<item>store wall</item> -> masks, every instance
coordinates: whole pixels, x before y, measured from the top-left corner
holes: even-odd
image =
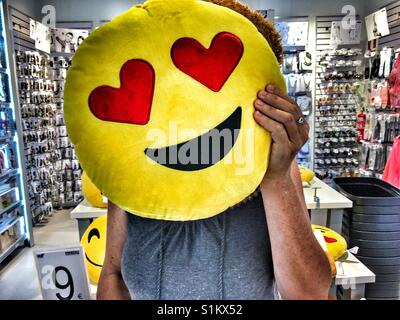
[[[57,21],[93,21],[96,26],[102,20],[109,20],[128,9],[135,4],[143,2],[143,0],[39,0],[7,0],[8,4],[36,19],[40,19],[41,15],[41,8],[45,5],[50,4],[55,6],[57,13]],[[298,16],[335,15],[340,13],[342,7],[349,4],[353,5],[360,16],[364,16],[394,1],[392,0],[290,0],[241,0],[256,9],[276,9],[276,16]]]
[[[109,20],[127,10],[134,5],[144,1],[134,0],[67,0],[69,1],[61,0],[38,0],[34,2],[39,2],[41,6],[48,5],[53,5],[56,9],[56,17],[57,21],[93,21],[95,26],[97,26],[101,20]]]
[[[109,20],[128,9],[135,4],[144,2],[140,0],[44,0],[30,1],[39,7],[48,4],[54,5],[57,10],[57,21],[93,21],[95,26],[102,20]],[[363,0],[267,0],[241,0],[256,9],[275,9],[278,16],[290,16],[329,15],[337,15],[341,13],[341,9],[344,5],[353,4],[358,14],[364,16],[366,12],[366,8],[369,1]],[[14,0],[12,1],[20,2],[21,0]]]
[[[242,0],[256,9],[275,9],[278,16],[306,16],[311,15],[315,16],[320,15],[337,15],[341,14],[341,8],[346,5],[352,5],[355,7],[358,14],[363,15],[364,13],[365,6],[368,1],[364,0],[337,0],[333,1],[327,0],[258,0]]]
[[[392,0],[373,0],[371,1],[366,1],[367,5],[367,15],[376,11],[388,5],[389,4],[395,2]]]
[[[41,15],[41,10],[42,6],[41,4],[41,0],[7,0],[7,4],[24,13],[30,16],[35,19],[38,19]]]

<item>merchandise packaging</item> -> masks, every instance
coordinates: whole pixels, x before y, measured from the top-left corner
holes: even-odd
[[[0,175],[7,173],[11,168],[12,170],[11,155],[10,148],[9,144],[2,144],[4,145],[0,145]]]
[[[280,91],[286,91],[278,60],[269,44],[251,21],[233,10],[206,1],[184,0],[159,1],[151,0],[133,8],[94,31],[77,50],[65,85],[65,119],[68,132],[82,166],[92,181],[107,198],[126,211],[147,218],[181,221],[207,218],[218,214],[245,199],[257,189],[267,169],[271,140],[269,133],[255,123],[253,105],[258,91],[273,83]],[[228,139],[213,136],[222,132],[228,135]],[[224,144],[219,147],[207,141],[214,140]]]

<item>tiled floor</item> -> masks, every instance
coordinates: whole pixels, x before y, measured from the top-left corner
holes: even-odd
[[[76,220],[70,219],[70,215],[68,210],[64,210],[54,212],[52,217],[49,218],[49,223],[42,227],[34,228],[35,247],[31,248],[22,248],[7,265],[0,269],[0,300],[11,299],[15,300],[26,299],[30,300],[41,299],[41,295],[32,253],[33,249],[43,247],[79,244],[79,237],[77,224]]]

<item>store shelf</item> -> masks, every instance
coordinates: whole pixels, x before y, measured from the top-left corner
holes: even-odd
[[[23,234],[17,241],[4,251],[5,252],[0,253],[0,263],[2,263],[13,251],[19,247],[24,245],[24,240],[25,238]]]
[[[295,53],[299,51],[304,51],[306,50],[306,46],[302,45],[295,45],[291,46],[284,46],[284,53],[286,54]]]
[[[0,143],[6,143],[10,142],[11,136],[3,136],[5,137],[0,137]]]
[[[96,208],[91,205],[85,198],[75,209],[71,211],[70,215],[72,219],[82,219],[93,218],[97,218],[107,213],[107,209],[105,208]]]
[[[345,260],[342,258],[335,262],[337,270],[337,274],[335,278],[335,284],[345,286],[354,285],[362,283],[362,284],[369,283],[374,283],[376,279],[375,274],[370,270],[362,263],[351,253],[347,252]]]
[[[0,212],[0,217],[3,214],[8,212],[16,208],[20,205],[21,205],[21,201],[16,201],[18,202],[15,202],[5,208],[1,209]]]
[[[52,57],[70,57],[70,58],[74,56],[74,53],[57,52],[53,52],[49,55]]]
[[[316,96],[331,96],[346,97],[353,96],[356,94],[352,92],[336,92],[326,93],[322,92],[320,93],[316,93]]]
[[[320,66],[317,68],[319,68],[323,70],[327,70],[326,69],[330,70],[334,69],[332,70],[337,70],[344,71],[342,70],[348,71],[348,69],[360,68],[360,66]]]
[[[0,183],[4,181],[7,181],[8,179],[16,177],[19,173],[17,169],[13,169],[1,175],[0,176]]]
[[[0,108],[10,108],[10,103],[5,101],[0,101]]]
[[[317,209],[317,205],[314,198],[314,189],[317,188],[318,190],[317,195],[320,199],[319,209],[324,209],[347,208],[351,208],[353,205],[352,201],[351,201],[335,190],[327,184],[317,178],[314,178],[313,182],[305,187],[304,188],[304,193],[307,209],[312,210]]]
[[[5,231],[12,227],[14,225],[19,222],[22,217],[20,216],[16,217],[18,218],[11,219],[2,227],[0,229],[0,234],[1,234]]]

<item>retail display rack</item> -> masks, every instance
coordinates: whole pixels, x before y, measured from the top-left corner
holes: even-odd
[[[25,177],[23,173],[24,161],[21,151],[23,151],[22,133],[19,120],[20,116],[15,99],[16,93],[12,84],[14,73],[14,66],[12,60],[12,43],[8,31],[8,18],[6,5],[4,1],[0,1],[0,29],[1,33],[0,38],[0,99],[0,263],[13,253],[17,248],[26,244],[33,245],[32,225],[30,217],[29,207],[26,203],[27,193]]]
[[[359,114],[358,125],[361,147],[360,172],[361,176],[381,178],[388,158],[392,150],[394,138],[400,134],[400,111],[398,90],[390,86],[398,87],[397,83],[391,83],[390,78],[395,65],[399,58],[400,50],[400,17],[399,13],[400,5],[400,1],[395,1],[386,6],[390,34],[379,38],[376,51],[367,51],[364,57],[366,78],[365,85],[365,107],[362,113]]]
[[[293,23],[306,24],[308,25],[310,18],[306,16],[297,16],[295,17],[278,17],[274,20],[278,30],[281,34],[283,45],[283,62],[281,68],[285,79],[287,90],[289,95],[301,108],[304,115],[312,131],[313,125],[313,107],[314,101],[313,97],[314,93],[314,78],[313,74],[315,69],[315,58],[310,43],[304,43],[304,39],[308,39],[309,35],[308,30],[306,35],[297,36],[293,34],[289,37],[289,33],[293,33],[288,25]],[[313,147],[312,138],[310,135],[310,140],[304,145],[297,155],[296,159],[299,164],[305,167],[312,168],[313,164]]]
[[[361,101],[359,93],[359,85],[363,79],[362,57],[363,51],[363,43],[350,45],[338,45],[333,47],[331,43],[331,32],[332,22],[341,22],[344,16],[321,16],[316,18],[316,54],[317,58],[315,76],[315,93],[314,132],[314,170],[318,176],[328,182],[336,177],[347,176],[357,176],[359,169],[359,147],[357,141],[356,130],[357,114],[361,106]]]
[[[64,53],[60,54],[44,52],[36,48],[35,41],[30,35],[30,25],[33,19],[27,15],[10,6],[9,14],[12,18],[12,29],[16,68],[17,98],[21,115],[20,119],[24,144],[25,168],[29,196],[28,201],[34,225],[47,222],[54,209],[61,209],[75,206],[82,200],[81,169],[72,144],[67,135],[63,114],[63,101],[64,87],[67,71],[71,64],[72,54]],[[92,23],[82,22],[65,23],[61,22],[56,25],[60,28],[91,29]]]

